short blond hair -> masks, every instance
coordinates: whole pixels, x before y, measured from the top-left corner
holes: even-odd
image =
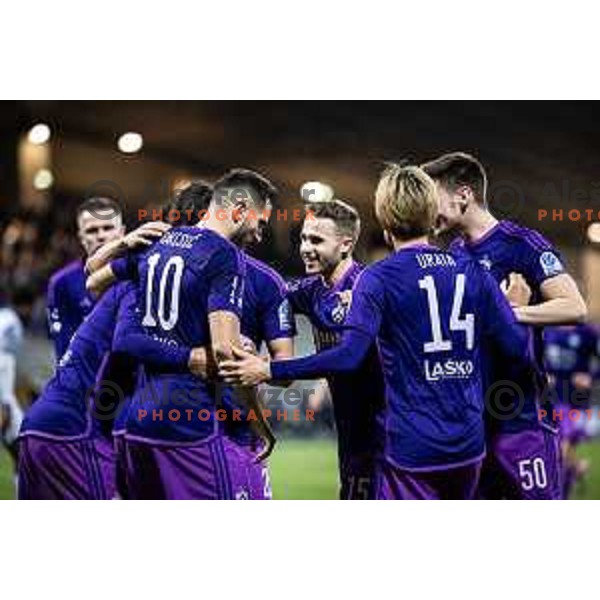
[[[382,228],[392,234],[398,240],[408,240],[428,235],[433,228],[438,209],[438,201],[435,183],[423,170],[415,166],[402,166],[395,164],[389,164],[381,175],[375,194],[375,210],[377,218]]]

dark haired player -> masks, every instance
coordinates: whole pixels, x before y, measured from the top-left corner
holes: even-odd
[[[533,292],[530,305],[514,308],[519,322],[530,326],[529,339],[536,361],[535,374],[531,375],[515,372],[511,365],[489,353],[489,386],[496,386],[498,394],[490,393],[488,423],[488,458],[482,475],[481,496],[486,498],[561,499],[558,438],[554,425],[538,418],[539,399],[546,382],[543,364],[542,325],[574,323],[585,320],[587,309],[575,282],[565,269],[556,249],[539,233],[508,221],[499,221],[488,211],[487,176],[480,162],[468,154],[457,152],[440,157],[423,165],[423,169],[435,180],[440,199],[437,226],[439,232],[454,230],[461,236],[450,246],[452,253],[477,260],[501,284],[512,272],[522,275]],[[502,388],[502,381],[512,382],[512,404],[506,413],[507,388]],[[515,401],[514,384],[520,392]]]
[[[377,339],[385,383],[386,406],[383,417],[378,424],[383,447],[376,460],[375,497],[383,499],[470,499],[475,494],[481,462],[485,453],[482,380],[480,368],[480,353],[484,340],[490,340],[505,357],[526,363],[525,331],[516,321],[513,312],[494,281],[472,261],[458,261],[450,254],[427,244],[427,237],[434,223],[437,207],[437,198],[433,181],[419,168],[390,166],[383,174],[376,193],[376,215],[394,252],[387,258],[366,268],[356,282],[346,330],[338,346],[312,356],[268,364],[241,350],[235,350],[238,361],[224,361],[220,370],[228,381],[247,385],[274,378],[310,378],[326,374],[350,372],[359,365]]]
[[[301,233],[300,255],[305,265],[306,277],[289,284],[289,299],[294,312],[308,317],[311,323],[317,353],[339,344],[351,302],[351,291],[364,266],[353,259],[353,251],[360,234],[360,220],[357,210],[339,199],[326,202],[313,202],[307,205],[307,213]],[[369,499],[374,495],[373,480],[374,458],[377,451],[378,440],[375,434],[375,421],[384,404],[383,381],[375,344],[373,345],[364,360],[355,372],[332,375],[327,377],[332,399],[338,442],[338,459],[341,499]]]
[[[255,350],[265,343],[272,359],[283,359],[293,355],[293,338],[295,331],[293,319],[289,309],[284,281],[275,271],[260,261],[246,255],[246,271],[241,322],[241,334]],[[242,482],[236,487],[236,495],[241,498],[254,499],[267,499],[271,497],[268,469],[266,465],[256,461],[256,451],[260,442],[247,419],[247,409],[242,400],[236,402],[236,394],[231,389],[222,389],[222,404],[228,415],[223,423],[224,433],[241,448],[240,458],[246,458],[233,467],[233,478]],[[174,215],[190,214],[189,225],[196,224],[201,213],[208,209],[212,196],[212,188],[201,182],[194,182],[180,192],[172,206]],[[140,351],[139,338],[124,327],[121,339],[115,340],[121,351],[126,351],[142,362],[145,356]],[[200,376],[207,378],[208,360],[206,347],[194,350],[195,367]],[[231,241],[243,247],[260,241],[262,234],[262,225],[251,236],[244,234],[240,240],[236,235]],[[125,435],[125,422],[122,413],[116,426],[115,435],[116,443],[121,444],[121,434]],[[121,497],[127,497],[126,482],[120,486]],[[234,410],[240,418],[234,420]],[[174,224],[182,225],[179,218]],[[121,453],[117,452],[118,460]]]
[[[106,268],[119,278],[138,277],[143,331],[148,335],[155,336],[168,346],[171,353],[181,353],[181,368],[158,368],[145,364],[145,386],[138,385],[132,399],[126,425],[125,448],[128,469],[127,484],[130,498],[233,498],[238,495],[232,470],[240,461],[240,448],[223,435],[215,418],[216,394],[213,386],[203,379],[186,374],[187,348],[210,348],[212,359],[218,364],[231,355],[232,345],[240,346],[240,322],[245,274],[245,260],[232,243],[232,239],[255,238],[263,225],[263,218],[256,217],[268,209],[274,189],[268,180],[251,171],[233,170],[217,182],[206,219],[194,227],[176,227],[142,255],[114,261]],[[145,413],[157,410],[168,416],[174,409],[186,415],[186,408],[192,416],[179,419],[146,417]],[[211,416],[207,419],[198,418],[203,409]]]

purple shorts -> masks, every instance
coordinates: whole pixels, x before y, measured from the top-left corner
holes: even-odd
[[[116,497],[119,499],[125,500],[129,499],[127,484],[127,475],[125,447],[125,442],[124,435],[120,434],[113,437],[113,441],[115,456],[115,479]]]
[[[155,444],[150,441],[133,440],[125,437],[123,445],[119,449],[125,469],[127,497],[131,499],[249,499],[249,488],[243,484],[247,482],[246,469],[248,457],[237,444],[219,434],[197,444],[186,446],[179,445]]]
[[[481,466],[481,461],[464,466],[440,470],[424,471],[409,471],[400,468],[383,459],[377,468],[376,499],[385,500],[469,500],[474,498],[478,483]]]
[[[114,484],[114,454],[111,442],[103,438],[87,439],[72,441],[55,440],[29,435],[19,439],[18,488],[18,499],[56,500],[61,499],[92,499],[101,500],[112,499],[115,493]]]
[[[374,459],[371,455],[363,456],[353,456],[343,457],[340,461],[340,500],[368,500],[375,499],[376,495],[375,484],[375,467]]]
[[[271,488],[268,464],[265,462],[257,462],[256,457],[262,449],[262,445],[255,445],[239,444],[233,442],[237,447],[236,459],[231,468],[231,472],[235,487],[238,489],[238,495],[241,495],[240,499],[259,500],[268,500],[272,499],[272,492]]]
[[[537,428],[516,433],[507,433],[497,434],[489,440],[487,457],[484,463],[478,495],[482,499],[558,500],[562,498],[560,436],[541,425]]]

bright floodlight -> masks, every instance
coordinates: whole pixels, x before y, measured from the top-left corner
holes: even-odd
[[[334,191],[332,187],[319,181],[311,181],[302,185],[300,192],[302,199],[306,202],[326,202],[331,201],[334,197]]]
[[[53,185],[54,179],[52,172],[48,169],[40,169],[35,173],[33,181],[33,185],[35,189],[41,191],[49,189]]]
[[[49,141],[51,136],[51,132],[50,128],[47,124],[43,123],[38,123],[31,128],[28,134],[28,139],[30,143],[37,145],[41,145]]]
[[[596,222],[591,224],[588,228],[587,233],[589,240],[594,243],[600,243],[600,223]]]
[[[141,150],[143,143],[143,138],[141,134],[134,132],[127,132],[120,136],[118,143],[118,147],[121,152],[129,154],[135,153]]]

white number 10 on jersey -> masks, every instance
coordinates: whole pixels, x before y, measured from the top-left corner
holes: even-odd
[[[181,256],[172,256],[163,266],[160,278],[158,292],[158,306],[157,315],[161,328],[166,331],[173,329],[178,321],[179,313],[179,301],[181,282],[185,262]],[[146,259],[148,266],[146,292],[146,305],[145,314],[142,321],[142,326],[154,327],[158,324],[153,312],[153,300],[154,296],[156,267],[161,257],[160,253],[154,253]],[[165,300],[167,284],[170,283],[171,295],[169,308],[167,314],[165,308]]]

